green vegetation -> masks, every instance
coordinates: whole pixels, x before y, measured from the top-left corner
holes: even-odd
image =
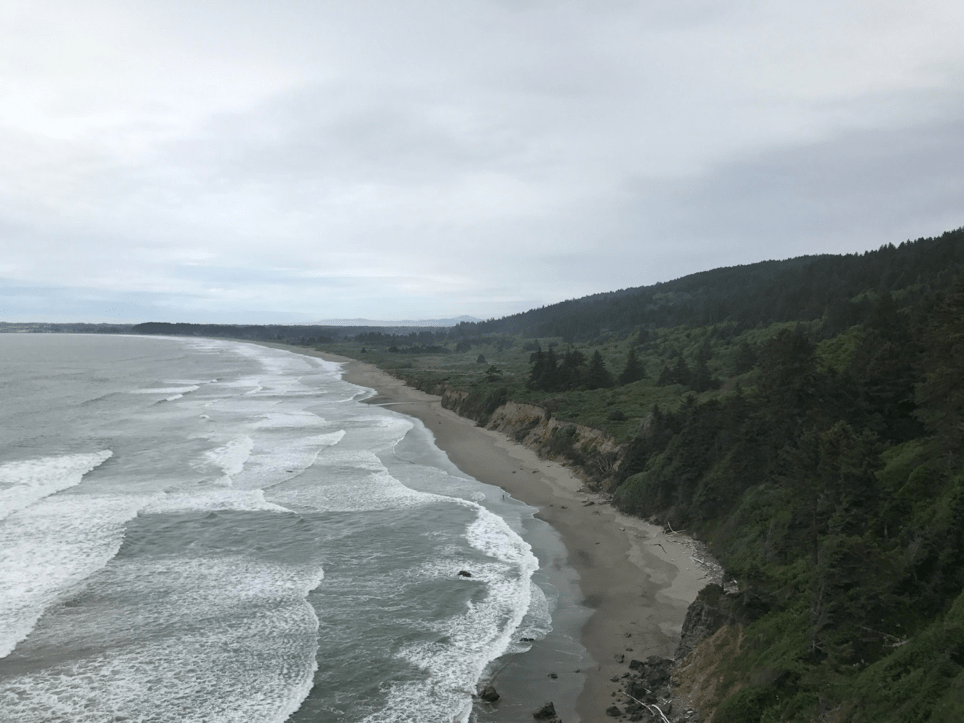
[[[731,623],[743,626],[743,644],[726,660],[716,721],[935,721],[964,719],[964,230],[855,257],[821,257],[710,272],[663,285],[568,302],[503,320],[460,326],[434,342],[451,350],[431,355],[389,348],[369,336],[363,356],[346,341],[331,350],[367,359],[426,387],[439,384],[469,392],[482,422],[506,398],[550,409],[556,419],[605,429],[624,446],[617,475],[608,482],[621,509],[693,532],[708,542],[740,589],[726,604]],[[574,458],[575,427],[557,427],[545,451]],[[480,354],[501,372],[497,376],[475,361]]]
[[[543,452],[585,464],[594,452],[579,441],[577,424],[604,430],[622,447],[617,462],[598,473],[621,509],[694,533],[709,544],[740,591],[720,598],[730,624],[742,630],[742,641],[725,660],[715,721],[947,721],[964,719],[964,228],[943,235],[859,255],[809,257],[706,272],[663,284],[573,300],[511,317],[442,330],[398,333],[364,330],[331,337],[320,348],[377,364],[423,389],[458,398],[458,411],[483,423],[507,400],[538,405],[563,424],[555,426]]]

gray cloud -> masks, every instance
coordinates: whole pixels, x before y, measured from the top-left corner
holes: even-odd
[[[25,6],[0,18],[0,76],[8,90],[0,100],[0,291],[5,319],[102,315],[109,304],[130,319],[293,321],[330,317],[411,318],[457,315],[496,316],[588,293],[664,280],[715,266],[811,253],[859,251],[961,225],[964,52],[957,37],[964,10],[951,2],[912,8],[898,2],[824,3],[632,3],[385,2],[273,4],[249,0],[236,3],[66,3],[54,9]]]

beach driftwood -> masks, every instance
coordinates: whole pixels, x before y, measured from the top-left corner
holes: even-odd
[[[633,700],[633,701],[647,710],[652,714],[657,715],[657,713],[664,723],[671,723],[656,704],[648,704],[637,699],[629,694],[624,694],[628,697]]]

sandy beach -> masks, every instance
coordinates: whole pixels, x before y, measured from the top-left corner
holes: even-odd
[[[344,363],[344,379],[378,392],[366,402],[385,406],[418,419],[435,435],[436,443],[463,472],[485,483],[500,487],[515,498],[539,510],[537,517],[549,523],[560,535],[567,551],[567,564],[577,572],[581,603],[592,610],[580,633],[581,642],[592,658],[580,671],[585,682],[571,715],[559,714],[566,723],[603,720],[608,706],[625,703],[619,678],[628,671],[629,660],[652,656],[673,657],[688,606],[702,587],[719,579],[719,569],[697,561],[705,559],[695,542],[684,535],[673,533],[639,519],[620,514],[600,496],[588,491],[570,469],[556,462],[540,459],[535,452],[442,407],[440,398],[414,389],[370,364],[295,347],[285,347],[292,351]],[[544,691],[531,691],[530,704],[551,696],[551,686]]]

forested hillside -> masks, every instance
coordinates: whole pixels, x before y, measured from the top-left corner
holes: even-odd
[[[444,403],[484,425],[509,400],[527,405],[549,420],[537,450],[580,469],[623,510],[698,536],[711,545],[736,593],[712,587],[701,593],[700,608],[718,631],[700,647],[712,646],[714,689],[702,691],[702,710],[717,723],[758,723],[774,721],[964,721],[964,228],[949,233],[855,255],[806,257],[707,271],[670,282],[586,297],[500,319],[435,330],[171,324],[111,325],[6,325],[0,330],[181,334],[301,343],[373,362],[418,386],[445,395]],[[518,440],[532,439],[526,426],[513,432]]]
[[[567,342],[592,340],[605,331],[619,332],[638,327],[704,326],[729,321],[741,328],[790,321],[822,321],[821,334],[834,334],[863,319],[872,304],[871,295],[887,291],[920,298],[948,286],[964,267],[964,230],[958,229],[938,237],[887,245],[864,254],[802,257],[785,261],[766,261],[750,265],[717,269],[654,285],[605,293],[556,304],[497,320],[456,326],[454,332],[464,336],[498,333],[520,334],[527,337],[559,337]]]
[[[743,626],[741,646],[734,644],[728,669],[730,695],[717,713],[716,721],[810,720],[834,710],[833,720],[871,721],[964,720],[964,362],[964,284],[960,280],[945,293],[923,299],[901,311],[890,294],[878,295],[868,320],[820,350],[802,327],[781,330],[763,345],[752,386],[702,403],[690,397],[673,413],[656,408],[631,446],[614,499],[622,509],[692,531],[709,542],[739,586],[739,594],[724,602],[726,622]]]
[[[461,410],[484,422],[499,405],[510,399],[541,406],[564,424],[541,451],[580,466],[610,490],[621,509],[696,535],[711,545],[738,592],[709,588],[700,597],[720,631],[710,639],[719,684],[700,701],[718,723],[773,721],[964,721],[964,229],[859,255],[812,257],[711,271],[662,284],[571,301],[499,320],[459,326],[430,349],[378,339],[341,347],[344,353],[373,360],[418,385],[462,389]],[[579,439],[580,424],[604,429],[622,446],[615,462]]]
[[[734,593],[713,586],[701,594],[702,613],[716,631],[687,660],[713,660],[715,687],[700,694],[703,713],[717,723],[824,720],[839,722],[964,721],[964,228],[858,255],[805,257],[709,271],[662,284],[589,296],[501,319],[432,330],[327,327],[146,324],[122,331],[296,342],[371,361],[422,388],[445,395],[445,403],[484,425],[509,400],[527,405],[551,421],[536,448],[579,469],[624,510],[704,539],[724,565]],[[518,440],[531,439],[529,426],[513,431]]]

